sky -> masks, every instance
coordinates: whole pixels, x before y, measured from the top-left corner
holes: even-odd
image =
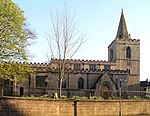
[[[31,29],[35,29],[37,35],[37,39],[35,40],[34,44],[29,47],[28,46],[28,50],[32,56],[30,59],[31,62],[39,62],[39,63],[47,61],[46,54],[48,52],[48,48],[47,43],[45,39],[45,33],[49,30],[51,23],[50,17],[50,13],[59,10],[63,9],[65,3],[70,7],[70,11],[75,17],[78,23],[79,30],[86,34],[86,41],[83,46],[81,50],[74,57],[74,59],[103,60],[108,60],[108,46],[115,38],[117,31],[121,13],[121,9],[123,9],[128,30],[128,32],[131,36],[132,39],[140,39],[140,72],[140,80],[145,80],[148,78],[150,79],[149,73],[150,59],[150,51],[149,53],[150,47],[150,0],[93,0],[12,0],[23,10]]]

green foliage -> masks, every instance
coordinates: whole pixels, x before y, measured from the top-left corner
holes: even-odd
[[[29,97],[33,98],[36,96],[32,95]]]
[[[89,97],[84,96],[80,97],[78,96],[74,96],[70,98],[70,100],[103,100],[105,99],[100,96],[96,97],[98,96],[91,96],[90,99],[87,98]]]
[[[29,99],[35,98],[39,99],[40,98],[50,98],[48,99],[52,98],[47,94],[43,95],[42,96],[40,95],[36,95],[24,96],[21,97]]]
[[[104,98],[100,96],[99,97],[98,95],[97,100],[104,100]]]
[[[39,97],[44,98],[48,98],[50,96],[47,94],[44,95]]]
[[[18,78],[18,80],[21,80],[22,78],[23,77],[30,72],[29,68],[28,68],[27,64],[17,63],[13,63],[16,62],[23,62],[27,60],[26,46],[29,45],[29,40],[35,38],[33,32],[28,29],[26,24],[26,20],[24,16],[23,12],[16,4],[11,1],[13,0],[0,0],[0,78],[8,79],[13,80],[14,78],[12,77]]]
[[[100,96],[90,96],[90,99],[93,100],[103,100],[105,99]]]
[[[79,96],[73,96],[69,99],[72,100],[79,100]]]
[[[128,99],[133,100],[141,100],[143,99],[139,96],[128,96]]]
[[[61,99],[68,99],[67,96],[62,95],[60,98]]]
[[[90,99],[97,99],[97,96],[90,96]]]
[[[80,99],[85,100],[89,98],[85,96],[84,97],[83,95]]]
[[[145,95],[145,99],[146,99],[150,100],[150,95]]]
[[[32,70],[28,67],[28,64],[22,63],[6,62],[8,63],[4,63],[0,64],[0,78],[7,79],[11,79],[9,80],[14,81],[14,77],[17,77],[17,80],[15,78],[15,81],[19,81],[24,80],[26,81],[27,79],[26,78],[27,74],[28,76],[30,72],[31,74]]]
[[[121,98],[119,97],[111,96],[113,97],[109,97],[108,99],[113,100],[119,100]]]

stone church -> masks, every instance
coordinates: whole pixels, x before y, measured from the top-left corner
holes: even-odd
[[[98,95],[106,98],[111,95],[115,94],[119,89],[121,83],[121,89],[125,91],[128,90],[132,90],[134,91],[139,90],[140,86],[140,39],[132,39],[128,32],[126,23],[124,15],[122,10],[119,24],[116,36],[112,43],[108,47],[108,61],[90,60],[70,59],[65,61],[69,69],[67,77],[63,80],[62,91],[62,95],[68,96],[68,94],[72,96],[86,96],[87,92],[91,92],[91,95]],[[4,91],[4,95],[40,95],[47,94],[51,95],[56,92],[58,92],[59,87],[58,80],[58,75],[57,68],[59,60],[55,59],[51,59],[51,62],[47,64],[41,63],[30,63],[29,66],[36,72],[28,76],[29,81],[20,83],[19,84],[13,83],[7,80],[3,83],[5,84]]]

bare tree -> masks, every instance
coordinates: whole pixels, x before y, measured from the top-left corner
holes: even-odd
[[[68,8],[67,5],[64,5],[64,9],[62,11],[51,14],[51,19],[52,25],[48,34],[47,39],[46,37],[51,53],[51,58],[54,58],[58,60],[58,73],[59,91],[59,97],[61,97],[62,89],[62,85],[63,81],[66,77],[67,72],[66,71],[66,59],[70,59],[78,52],[85,41],[85,34],[82,33],[78,31],[77,24],[77,23],[74,16],[71,16],[71,13],[70,13]]]

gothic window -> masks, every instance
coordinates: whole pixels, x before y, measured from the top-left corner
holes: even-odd
[[[130,69],[127,69],[127,70],[130,75]]]
[[[126,58],[131,58],[131,48],[128,46],[126,50]]]
[[[6,80],[4,80],[4,86],[14,85],[13,84],[13,82],[8,79]]]
[[[84,80],[81,76],[78,80],[78,89],[84,89]]]
[[[81,69],[81,65],[79,64],[74,64],[74,70],[80,70]]]
[[[110,49],[110,61],[113,61],[113,49]]]
[[[9,79],[5,80],[4,81],[4,85],[8,86],[9,84]]]
[[[90,64],[89,67],[90,70],[96,70],[96,65],[94,64]]]
[[[46,76],[36,76],[36,87],[46,87],[46,81],[45,83]]]
[[[62,86],[62,88],[66,88],[66,81],[63,81]]]

